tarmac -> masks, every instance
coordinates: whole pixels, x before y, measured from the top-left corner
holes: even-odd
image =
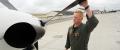
[[[94,15],[98,18],[99,22],[99,23],[95,29],[91,33],[90,39],[88,45],[88,50],[120,50],[120,12],[114,12],[116,13],[112,13],[98,14]],[[71,26],[73,22],[72,20],[68,20],[63,22],[57,23],[56,23],[45,26],[46,32],[46,33],[39,41],[39,50],[65,50],[65,45],[66,41],[67,33],[69,26]],[[85,20],[84,18],[83,23],[85,23],[86,19]]]

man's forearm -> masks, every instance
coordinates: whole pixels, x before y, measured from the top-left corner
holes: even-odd
[[[91,18],[93,14],[91,9],[89,5],[88,4],[88,0],[84,1],[83,2],[78,5],[80,5],[84,7],[86,11],[86,15],[87,14],[89,18]]]
[[[90,18],[91,18],[93,14],[92,9],[91,11],[90,6],[87,10],[86,8],[86,13],[89,19]]]

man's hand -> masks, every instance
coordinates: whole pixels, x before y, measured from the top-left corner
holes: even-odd
[[[81,3],[79,4],[84,7],[84,8],[88,6],[88,1],[86,1],[88,0],[84,1]]]
[[[67,49],[65,48],[65,50],[69,50]]]
[[[93,13],[92,14],[92,10],[90,8],[88,4],[88,0],[86,0],[87,1],[83,1],[81,4],[80,2],[80,6],[84,6],[82,7],[87,8],[86,10],[86,14],[87,14],[89,18],[91,18]]]

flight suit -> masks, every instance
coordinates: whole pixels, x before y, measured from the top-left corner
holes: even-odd
[[[91,18],[90,17],[89,19],[87,15],[87,21],[86,24],[81,23],[78,27],[74,27],[74,25],[70,27],[69,26],[67,37],[65,48],[67,49],[71,47],[71,50],[88,50],[87,46],[88,48],[88,45],[90,34],[97,25],[99,21],[98,20],[93,14]]]

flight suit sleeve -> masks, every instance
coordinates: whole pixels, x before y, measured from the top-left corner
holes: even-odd
[[[86,25],[86,29],[88,33],[92,32],[95,27],[96,27],[99,22],[97,18],[93,15],[92,16],[90,19],[86,14],[87,20]]]
[[[68,49],[70,48],[70,44],[69,33],[69,29],[68,31],[67,38],[65,48]]]

